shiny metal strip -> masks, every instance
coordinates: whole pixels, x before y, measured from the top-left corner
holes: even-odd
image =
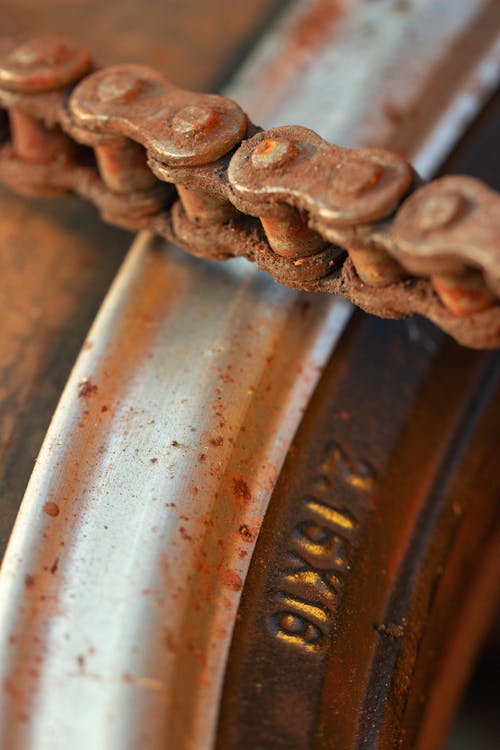
[[[3,684],[0,746],[20,750],[115,750],[144,748],[211,748],[224,668],[240,594],[258,530],[287,449],[323,367],[352,311],[347,302],[306,296],[280,288],[242,260],[223,265],[192,259],[159,241],[142,235],[135,243],[91,331],[61,399],[31,479],[4,562],[0,582],[1,671]],[[265,126],[292,119],[315,127],[330,141],[350,132],[355,142],[362,90],[342,104],[342,128],[335,112],[352,72],[340,65],[324,73],[325,58],[334,43],[358,52],[365,76],[380,88],[389,71],[411,66],[402,40],[414,23],[420,27],[426,2],[407,3],[403,23],[392,2],[378,2],[378,24],[395,23],[391,36],[374,34],[370,56],[359,50],[359,33],[371,3],[303,3],[275,39],[290,49],[316,13],[323,32],[305,56],[293,87],[276,73],[278,60],[271,57],[263,67],[257,62],[244,72],[230,92]],[[329,90],[328,102],[314,111],[314,96],[303,98],[314,80]],[[409,156],[432,168],[421,140]],[[421,96],[426,76],[405,80]],[[401,125],[395,120],[383,136],[388,144]],[[260,104],[251,97],[248,81],[262,93]],[[427,132],[431,133],[435,113],[426,112]],[[371,133],[377,142],[381,132],[375,117]],[[456,7],[453,0],[432,3],[443,8]],[[490,3],[476,3],[479,16]],[[444,13],[442,40],[450,20]],[[430,76],[436,61],[432,57],[426,70]],[[440,52],[453,54],[452,42]],[[349,80],[357,87],[359,71]],[[476,108],[484,89],[477,91]]]

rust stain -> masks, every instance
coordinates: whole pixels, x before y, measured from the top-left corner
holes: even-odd
[[[235,496],[242,500],[248,501],[251,500],[251,493],[249,489],[248,484],[241,478],[235,478],[233,482],[233,488]]]
[[[223,572],[221,578],[221,582],[223,586],[233,591],[237,592],[241,590],[243,586],[242,580],[240,576],[231,570],[227,570]]]
[[[259,77],[253,89],[254,93],[247,101],[247,108],[256,107],[259,112],[262,108],[262,100],[266,93],[272,94],[273,108],[278,107],[280,101],[286,100],[288,93],[293,86],[300,71],[306,69],[310,62],[326,43],[332,43],[332,27],[341,19],[344,12],[345,0],[317,0],[309,5],[298,18],[294,26],[287,32],[284,43],[278,46],[274,59],[266,64],[264,80]]]
[[[58,504],[52,501],[48,501],[44,504],[43,509],[44,513],[45,513],[51,517],[56,517],[58,516],[60,511],[59,508]]]
[[[164,641],[166,649],[172,653],[176,653],[177,649],[177,645],[175,639],[169,629],[165,629],[164,637]]]
[[[78,384],[78,398],[86,398],[97,393],[98,389],[97,385],[93,384],[89,378],[85,378]]]
[[[251,542],[254,540],[255,536],[247,525],[241,525],[239,528],[239,533],[243,539],[243,540],[247,542]]]

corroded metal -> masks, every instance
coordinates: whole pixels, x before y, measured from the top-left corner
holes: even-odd
[[[414,180],[414,173],[406,161],[394,153],[380,149],[344,149],[326,142],[310,129],[288,126],[262,132],[245,142],[232,157],[228,172],[229,183],[237,198],[237,206],[246,213],[255,212],[255,215],[278,211],[280,204],[291,205],[315,217],[318,228],[331,226],[348,227],[370,223],[387,216],[408,191]]]
[[[497,246],[497,239],[500,234],[500,198],[497,193],[489,189],[477,179],[452,176],[447,176],[433,182],[417,191],[401,208],[396,215],[393,228],[394,244],[392,253],[413,273],[443,273],[464,272],[468,265],[482,270],[492,291],[498,295],[500,291],[500,250]]]
[[[213,745],[218,702],[231,634],[251,551],[278,472],[304,408],[351,308],[339,300],[306,298],[275,286],[247,265],[234,263],[227,267],[198,262],[143,239],[136,246],[83,351],[62,400],[33,477],[6,558],[1,580],[2,633],[18,632],[18,640],[5,644],[4,674],[20,680],[8,683],[7,712],[22,696],[30,710],[9,731],[27,747],[95,748],[152,747],[207,748]],[[403,64],[400,46],[380,45],[380,55],[399,69]],[[413,157],[424,160],[426,149],[415,146]],[[39,657],[36,676],[30,672],[31,657]],[[30,640],[35,626],[43,644]],[[335,137],[334,125],[324,137]]]
[[[195,166],[212,162],[225,154],[245,136],[248,124],[247,117],[237,105],[226,97],[190,92],[175,86],[154,69],[137,65],[121,65],[100,71],[90,76],[76,88],[71,97],[70,106],[71,114],[78,125],[96,133],[110,133],[127,136],[141,143],[150,151],[153,156],[166,163]]]
[[[14,34],[0,39],[0,86],[10,91],[32,93],[55,90],[73,83],[89,70],[91,63],[90,55],[87,49],[71,40],[60,36],[39,34],[28,36]]]
[[[221,259],[243,254],[283,284],[308,291],[342,294],[369,312],[388,317],[403,317],[413,313],[423,313],[462,343],[483,349],[500,345],[500,308],[498,304],[497,227],[493,212],[498,200],[485,186],[477,186],[484,203],[494,207],[470,212],[466,227],[452,218],[455,228],[453,252],[460,267],[442,273],[442,206],[451,200],[442,181],[433,186],[433,200],[420,199],[421,189],[416,173],[402,157],[382,149],[347,149],[329,144],[311,130],[291,125],[260,133],[237,104],[226,97],[189,92],[172,85],[157,71],[145,65],[120,65],[94,72],[77,84],[69,99],[62,91],[23,94],[23,89],[0,88],[0,102],[12,112],[14,150],[7,142],[0,153],[0,180],[27,193],[52,195],[69,190],[90,196],[86,185],[91,171],[74,169],[75,158],[67,134],[79,144],[94,148],[102,184],[97,202],[104,218],[130,228],[150,228],[196,255]],[[63,81],[60,66],[67,78],[81,75],[81,61],[75,51],[76,64],[69,68],[67,46],[53,42],[54,55],[45,55]],[[156,204],[158,179],[178,185],[179,204]],[[412,209],[405,208],[412,193],[411,207],[418,203],[419,241],[406,240],[400,248],[401,227],[408,232]],[[454,194],[471,197],[471,183],[465,177],[454,177]],[[330,244],[346,249],[347,256],[332,252]],[[47,64],[42,47],[35,61]],[[10,72],[8,56],[3,68],[6,77]],[[142,207],[145,203],[155,207],[146,213]],[[384,289],[382,303],[377,289]],[[58,149],[58,138],[66,139]]]
[[[260,534],[245,587],[233,637],[221,707],[217,748],[221,750],[259,750],[264,747],[324,750],[360,750],[367,747],[433,750],[443,747],[447,726],[460,695],[471,659],[492,618],[497,599],[500,550],[499,474],[493,470],[500,433],[497,416],[500,405],[500,357],[459,348],[423,320],[415,324],[411,341],[408,322],[391,325],[373,318],[360,317],[352,325],[324,374],[294,441],[278,482]]]

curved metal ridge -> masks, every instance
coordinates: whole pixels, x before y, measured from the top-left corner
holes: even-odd
[[[137,240],[92,329],[63,394],[27,490],[0,576],[1,669],[3,684],[1,747],[38,750],[110,750],[163,747],[202,750],[213,745],[217,708],[235,614],[255,539],[284,456],[324,365],[351,313],[344,301],[305,296],[277,286],[242,260],[221,265],[190,258],[144,235]],[[394,23],[392,48],[384,35],[374,42],[382,59],[373,88],[377,88],[389,69],[411,69],[397,33],[422,25],[422,2],[402,16],[390,2],[378,3],[380,25]],[[347,28],[364,24],[369,4],[347,2],[334,23],[322,21],[326,31],[313,55],[324,66],[321,54],[340,34],[345,45]],[[325,138],[336,139],[335,90],[343,91],[349,69],[328,70],[330,120],[324,106],[318,108],[316,127]],[[266,77],[272,79],[272,62],[260,72],[261,110],[254,104],[251,114],[269,125],[286,116],[283,107],[266,119]],[[292,93],[286,81],[275,90],[294,111],[294,118],[305,120],[309,103]],[[304,81],[324,81],[324,71],[309,61],[296,85],[299,92]],[[425,76],[410,78],[403,84],[422,94]],[[249,97],[244,74],[237,88],[239,101]],[[342,116],[357,123],[358,106]],[[420,147],[409,155],[418,162],[426,154]],[[418,61],[430,76],[435,62]],[[433,4],[452,9],[454,0],[442,0]],[[475,89],[476,107],[487,88]],[[442,56],[453,53],[452,44],[441,46]],[[287,26],[290,38],[298,33],[294,24]],[[477,2],[477,15],[490,3]],[[352,33],[352,44],[359,44],[359,35]]]
[[[289,293],[241,264],[227,265],[222,273],[217,265],[189,259],[174,249],[143,236],[136,242],[92,330],[67,385],[27,491],[2,574],[20,608],[3,598],[2,622],[12,641],[7,666],[17,713],[32,716],[40,747],[150,747],[158,737],[168,738],[169,747],[182,747],[189,731],[193,747],[201,747],[216,706],[200,697],[221,679],[226,646],[254,541],[291,436],[334,342],[350,314],[345,302],[311,304],[304,296]],[[22,661],[29,637],[40,639],[40,659],[51,654],[37,676],[32,673],[35,651]],[[22,725],[7,731],[6,748],[27,742]],[[187,728],[187,706],[193,726]]]

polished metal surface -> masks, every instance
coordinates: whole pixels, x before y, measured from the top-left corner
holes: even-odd
[[[92,329],[62,397],[33,474],[8,548],[0,580],[1,670],[4,683],[1,747],[48,749],[211,748],[224,668],[241,590],[260,523],[291,440],[324,365],[351,313],[345,302],[307,297],[278,287],[241,260],[222,266],[189,258],[144,235],[137,240]],[[325,69],[324,55],[339,39],[359,50],[359,24],[365,24],[369,3],[347,3],[339,18],[322,19],[322,36],[296,74],[293,86],[274,72],[287,57],[273,58],[265,41],[266,65],[250,64],[230,91],[266,127],[291,118],[313,126],[331,140],[362,139],[355,126],[359,121],[359,67],[352,71],[351,85],[358,94],[344,101],[340,125],[338,103],[351,74],[349,65]],[[423,96],[426,60],[420,61],[420,76],[412,78],[404,40],[429,3],[409,4],[403,18],[389,2],[376,4],[393,26],[392,34],[371,39],[381,63],[374,66],[374,52],[366,57],[365,81],[369,71],[374,92],[392,69],[401,74],[405,89]],[[430,159],[419,133],[408,154],[427,173],[436,166],[437,150]],[[402,128],[397,119],[383,129],[375,116],[362,135],[387,142]],[[278,37],[291,51],[303,22],[295,15]],[[329,91],[328,103],[315,109],[303,88],[314,90],[314,81]],[[453,55],[453,44],[443,31],[440,56]],[[300,13],[307,15],[326,3],[304,3]],[[430,106],[424,118],[430,135],[435,113]],[[431,55],[426,73],[442,70]],[[475,109],[488,88],[476,89]],[[449,10],[454,2],[433,3]],[[458,133],[452,128],[448,149]],[[490,3],[477,3],[478,13]],[[262,91],[258,103],[251,92]],[[444,31],[451,19],[443,15]]]

